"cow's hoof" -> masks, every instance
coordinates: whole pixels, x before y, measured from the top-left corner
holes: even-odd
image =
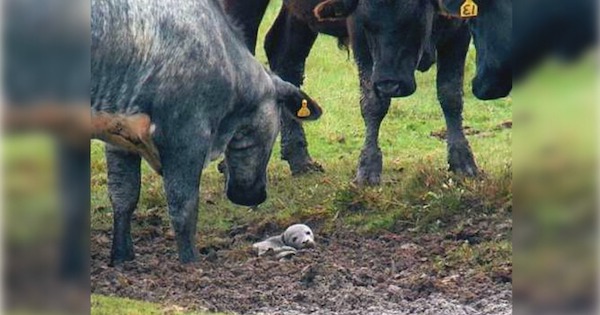
[[[359,169],[357,175],[353,181],[354,184],[358,186],[364,187],[365,186],[378,186],[381,182],[381,173],[377,172],[371,172],[363,171]]]
[[[185,248],[179,252],[179,260],[181,264],[191,264],[199,261],[199,257],[198,252],[194,249],[196,248]]]
[[[309,161],[304,161],[300,163],[289,163],[291,172],[292,172],[292,176],[298,176],[311,173],[321,173],[325,172],[324,168],[318,162],[311,160],[307,160]]]
[[[366,146],[361,153],[358,167],[356,176],[353,182],[359,186],[376,186],[380,184],[383,167],[382,154],[381,150],[377,147]]]
[[[468,144],[449,146],[449,157],[448,155],[449,170],[453,173],[470,177],[474,177],[478,175],[479,171],[475,161],[474,157],[470,148]]]

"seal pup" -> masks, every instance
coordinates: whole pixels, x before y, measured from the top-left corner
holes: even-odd
[[[315,246],[314,235],[309,226],[302,224],[294,224],[286,229],[284,233],[279,235],[273,236],[263,241],[253,244],[253,248],[259,257],[268,254],[273,254],[278,258],[288,258],[296,254],[297,250]]]

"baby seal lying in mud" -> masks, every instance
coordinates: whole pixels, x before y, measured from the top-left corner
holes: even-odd
[[[311,229],[307,226],[303,224],[296,224],[287,228],[283,234],[271,237],[263,241],[253,244],[253,248],[259,256],[270,254],[274,255],[278,258],[288,258],[296,254],[297,250],[315,246],[314,235]]]

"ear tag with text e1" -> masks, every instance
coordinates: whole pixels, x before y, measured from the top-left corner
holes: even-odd
[[[461,5],[460,10],[460,17],[465,18],[475,17],[478,16],[478,7],[474,0],[465,0],[465,2]]]
[[[311,114],[311,112],[309,108],[308,107],[308,103],[306,99],[303,99],[302,102],[302,107],[298,110],[297,115],[298,117],[303,118],[309,117]]]

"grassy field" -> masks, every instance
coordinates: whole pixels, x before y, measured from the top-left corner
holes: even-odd
[[[469,217],[511,211],[512,199],[511,188],[512,130],[500,127],[502,123],[512,119],[512,98],[485,102],[475,99],[471,93],[470,81],[474,73],[474,50],[469,54],[465,87],[465,125],[470,127],[470,141],[478,163],[486,175],[481,179],[462,180],[446,172],[446,143],[430,134],[445,128],[443,116],[436,98],[435,69],[427,73],[417,73],[418,90],[412,97],[394,100],[381,129],[380,142],[384,157],[383,183],[380,187],[360,188],[351,185],[363,140],[364,129],[359,106],[359,93],[356,67],[345,51],[340,51],[334,38],[320,36],[308,61],[304,89],[321,104],[325,111],[322,120],[305,125],[311,155],[324,166],[326,173],[292,177],[286,163],[279,159],[278,143],[269,166],[269,200],[254,211],[233,204],[223,195],[223,177],[217,171],[216,163],[212,164],[203,172],[198,227],[198,244],[202,246],[225,239],[229,230],[234,226],[274,223],[282,227],[292,223],[305,222],[314,226],[319,233],[328,233],[336,229],[350,229],[369,235],[386,231],[410,231],[414,233],[434,233],[441,230],[454,228]],[[102,144],[96,141],[92,145],[92,230],[110,230],[112,225],[112,211],[106,189],[106,170]],[[165,225],[169,223],[161,178],[144,165],[142,193],[136,216],[160,215]],[[119,312],[122,300],[96,296],[93,305],[93,314],[139,314],[133,311]],[[509,239],[492,244],[481,244],[470,253],[458,253],[462,259],[477,260],[478,251],[498,251],[501,256],[510,257],[512,250]],[[280,1],[275,1],[269,8],[261,30],[261,39],[276,15]],[[261,42],[258,52],[259,61],[266,63]],[[134,225],[133,233],[145,226]],[[134,309],[133,304],[128,304],[127,309]],[[150,306],[140,305],[144,310]]]

